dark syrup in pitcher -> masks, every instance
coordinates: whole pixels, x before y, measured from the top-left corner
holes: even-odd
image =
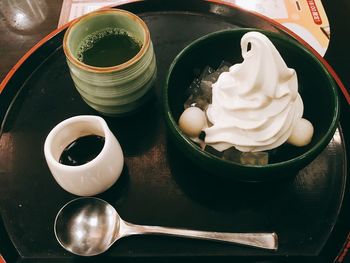
[[[89,162],[95,158],[100,153],[104,146],[105,138],[97,135],[89,135],[80,137],[68,145],[63,151],[60,157],[59,162],[65,165],[73,166],[77,166],[82,165]]]

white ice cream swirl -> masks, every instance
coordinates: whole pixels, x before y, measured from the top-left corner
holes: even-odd
[[[249,32],[244,35],[241,40],[242,55],[244,60],[242,63],[233,65],[228,72],[222,73],[212,88],[212,102],[206,111],[208,119],[213,125],[205,130],[206,135],[205,142],[221,152],[233,146],[243,152],[253,152],[274,149],[287,141],[297,120],[301,119],[303,114],[303,103],[298,91],[298,82],[296,73],[294,69],[288,68],[278,51],[269,39],[263,34],[256,32]],[[248,50],[249,42],[251,48]]]

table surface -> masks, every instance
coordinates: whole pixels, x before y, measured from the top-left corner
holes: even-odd
[[[57,28],[59,18],[62,4],[62,0],[38,0],[34,1],[26,0],[18,0],[14,1],[8,0],[1,0],[0,6],[0,83],[9,71],[24,54],[40,40],[52,31]],[[350,1],[346,0],[340,0],[336,2],[329,0],[322,0],[323,5],[329,20],[331,31],[331,40],[325,58],[337,73],[345,86],[350,92],[350,52],[346,52],[348,45],[347,40],[350,33],[350,28],[347,21],[348,15],[350,12]],[[17,10],[28,11],[30,19],[28,19],[24,16],[19,16]],[[349,259],[349,254],[344,262]],[[185,0],[176,0],[180,2]]]
[[[7,73],[24,54],[40,40],[52,31],[57,28],[59,18],[62,4],[62,0],[39,0],[35,1],[25,0],[18,0],[14,1],[4,0],[0,2],[0,55],[1,59],[0,68],[0,82],[4,79]],[[323,5],[329,20],[331,31],[331,38],[329,47],[325,56],[326,59],[335,70],[346,87],[350,87],[350,76],[348,73],[350,70],[350,52],[344,52],[348,47],[347,39],[350,32],[350,28],[347,23],[347,18],[350,11],[350,2],[346,0],[339,0],[336,4],[330,0],[322,0]],[[18,10],[28,11],[29,16],[21,16],[15,12]],[[180,2],[185,0],[176,0]]]

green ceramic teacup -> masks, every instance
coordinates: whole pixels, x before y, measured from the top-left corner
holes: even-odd
[[[72,78],[77,89],[86,103],[99,112],[104,115],[115,116],[125,115],[139,108],[147,99],[156,77],[156,61],[149,31],[145,23],[137,16],[129,12],[118,9],[106,9],[90,13],[76,20],[70,25],[65,34],[63,42],[63,47]],[[128,60],[120,64],[109,66],[93,66],[83,62],[79,58],[78,52],[82,42],[95,33],[105,30],[107,28],[116,28],[126,32],[140,43],[140,50],[132,57]]]

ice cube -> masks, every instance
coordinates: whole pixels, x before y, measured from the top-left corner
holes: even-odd
[[[201,108],[202,110],[206,110],[208,106],[212,101],[212,85],[217,79],[222,72],[229,70],[229,62],[222,61],[218,69],[216,70],[209,66],[206,66],[201,72],[199,77],[194,79],[186,91],[187,99],[184,104],[184,109],[187,109],[188,107],[195,106]]]
[[[264,165],[268,164],[268,153],[266,152],[244,152],[241,154],[240,161],[241,163],[245,165]]]
[[[207,76],[213,73],[214,72],[216,71],[211,67],[210,66],[206,66],[203,71],[202,71],[200,76],[199,79],[201,80]]]
[[[217,70],[218,70],[223,67],[227,67],[228,68],[232,66],[233,64],[224,60],[220,63],[220,64]]]
[[[184,105],[184,109],[187,109],[189,107],[197,107],[203,110],[204,112],[208,107],[209,103],[207,99],[205,97],[201,96],[198,96],[192,95],[185,101]]]
[[[213,83],[215,83],[219,77],[221,73],[229,71],[229,67],[226,65],[222,65],[224,66],[219,67],[217,70],[212,73],[208,75],[203,78],[202,77],[202,81],[209,81]]]
[[[234,162],[240,163],[240,159],[241,155],[242,152],[239,151],[233,147],[232,147],[228,149],[223,152],[223,158],[224,160],[228,160]]]
[[[209,81],[203,80],[200,83],[200,87],[202,95],[206,100],[211,101],[212,97],[212,85],[213,83]]]
[[[222,158],[223,154],[222,152],[218,151],[214,148],[208,145],[205,145],[205,151],[214,155],[220,158]]]
[[[184,105],[184,109],[186,109],[190,107],[195,106],[195,101],[194,103],[193,95],[190,95],[186,101],[185,101]]]
[[[200,79],[196,78],[191,82],[191,83],[189,87],[188,87],[186,91],[186,95],[188,96],[199,93],[201,89],[200,88],[200,81],[201,83]]]

